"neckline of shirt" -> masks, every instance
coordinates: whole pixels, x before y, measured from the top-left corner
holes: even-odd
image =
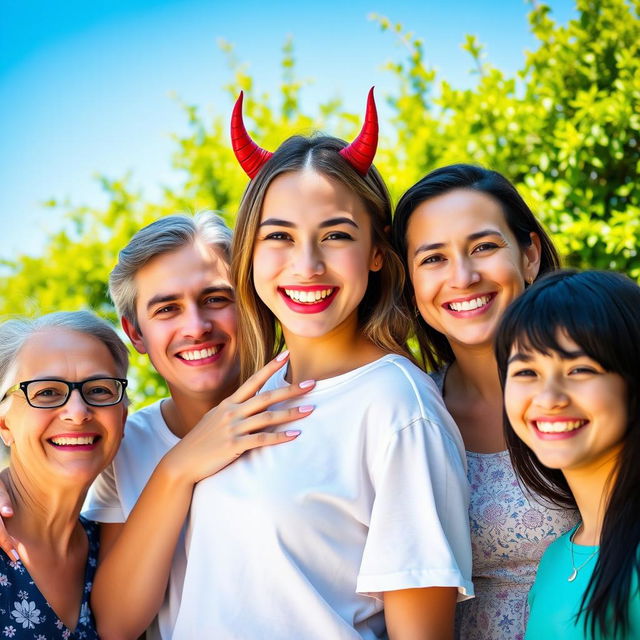
[[[397,354],[386,354],[373,361],[344,373],[333,377],[315,381],[315,386],[306,396],[328,390],[350,383],[357,378],[386,363],[396,361],[405,358]],[[286,386],[291,384],[285,380],[285,376],[288,369],[288,365],[274,374],[274,378],[278,386]]]

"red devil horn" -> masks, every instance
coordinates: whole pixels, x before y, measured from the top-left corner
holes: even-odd
[[[231,137],[232,147],[238,161],[243,169],[251,179],[255,178],[262,167],[273,154],[257,145],[251,138],[247,132],[243,122],[242,112],[243,96],[243,92],[240,92],[232,113],[231,124]]]
[[[353,142],[339,152],[362,176],[366,175],[372,163],[376,152],[378,141],[378,117],[373,93],[374,89],[372,86],[368,95],[365,119],[361,132]]]

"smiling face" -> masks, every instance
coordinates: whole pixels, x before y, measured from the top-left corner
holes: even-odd
[[[499,202],[483,192],[467,189],[456,189],[421,203],[411,215],[406,234],[408,267],[418,310],[427,324],[446,336],[454,350],[479,347],[490,348],[499,321],[506,308],[524,289],[525,280],[534,279],[539,269],[540,246],[537,234],[531,233],[531,246],[523,250],[510,230]]]
[[[206,396],[214,403],[230,394],[235,388],[238,375],[238,366],[236,350],[236,315],[233,291],[229,280],[228,265],[219,252],[198,240],[175,251],[159,255],[136,272],[135,281],[137,293],[136,310],[138,328],[123,318],[123,326],[139,353],[147,353],[154,367],[166,381],[173,397]]]
[[[22,391],[16,391],[6,400],[0,420],[2,439],[11,446],[11,463],[13,467],[50,478],[53,474],[58,480],[64,478],[89,485],[113,458],[121,440],[127,405],[123,402],[112,406],[102,407],[89,406],[82,399],[78,390],[74,390],[63,407],[42,409],[30,407]],[[110,351],[100,340],[87,334],[57,327],[45,329],[34,333],[23,346],[18,355],[15,383],[22,381],[51,378],[74,382],[103,377],[121,377]]]
[[[270,185],[265,196],[253,254],[254,285],[258,295],[280,322],[286,338],[293,335],[305,338],[325,337],[335,331],[357,333],[357,309],[367,289],[369,271],[382,268],[382,256],[373,243],[369,215],[360,199],[341,183],[311,170],[280,174]]]
[[[518,436],[535,454],[543,465],[564,471],[594,469],[614,456],[622,441],[627,428],[628,419],[625,381],[619,374],[605,371],[601,365],[587,356],[576,343],[563,334],[558,334],[558,344],[570,357],[554,352],[547,355],[517,346],[512,349],[508,365],[505,387],[505,407],[511,425]]]

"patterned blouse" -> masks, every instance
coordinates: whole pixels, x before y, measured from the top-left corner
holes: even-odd
[[[9,638],[35,640],[99,640],[89,603],[89,597],[94,575],[96,570],[99,544],[99,525],[80,517],[80,521],[85,529],[89,543],[89,548],[84,578],[84,591],[77,625],[74,631],[65,626],[39,591],[22,562],[11,562],[4,553],[0,553],[0,639]]]
[[[578,520],[577,513],[545,505],[542,498],[536,497],[521,486],[516,476],[507,451],[486,454],[467,451],[468,475],[471,489],[470,520],[473,560],[473,579],[476,597],[458,604],[456,614],[456,637],[460,640],[523,640],[528,616],[527,595],[534,581],[539,560],[549,544],[574,526]],[[445,372],[431,374],[442,393]]]

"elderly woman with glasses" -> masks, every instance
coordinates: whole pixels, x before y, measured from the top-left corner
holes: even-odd
[[[88,487],[114,457],[122,437],[126,411],[125,391],[128,360],[127,349],[110,326],[88,312],[52,313],[35,320],[11,320],[0,326],[0,437],[10,449],[9,467],[2,474],[12,500],[15,515],[5,525],[17,543],[13,562],[0,553],[0,633],[1,637],[56,640],[81,638],[89,640],[98,638],[89,606],[89,593],[97,561],[98,534],[97,525],[79,516]]]

